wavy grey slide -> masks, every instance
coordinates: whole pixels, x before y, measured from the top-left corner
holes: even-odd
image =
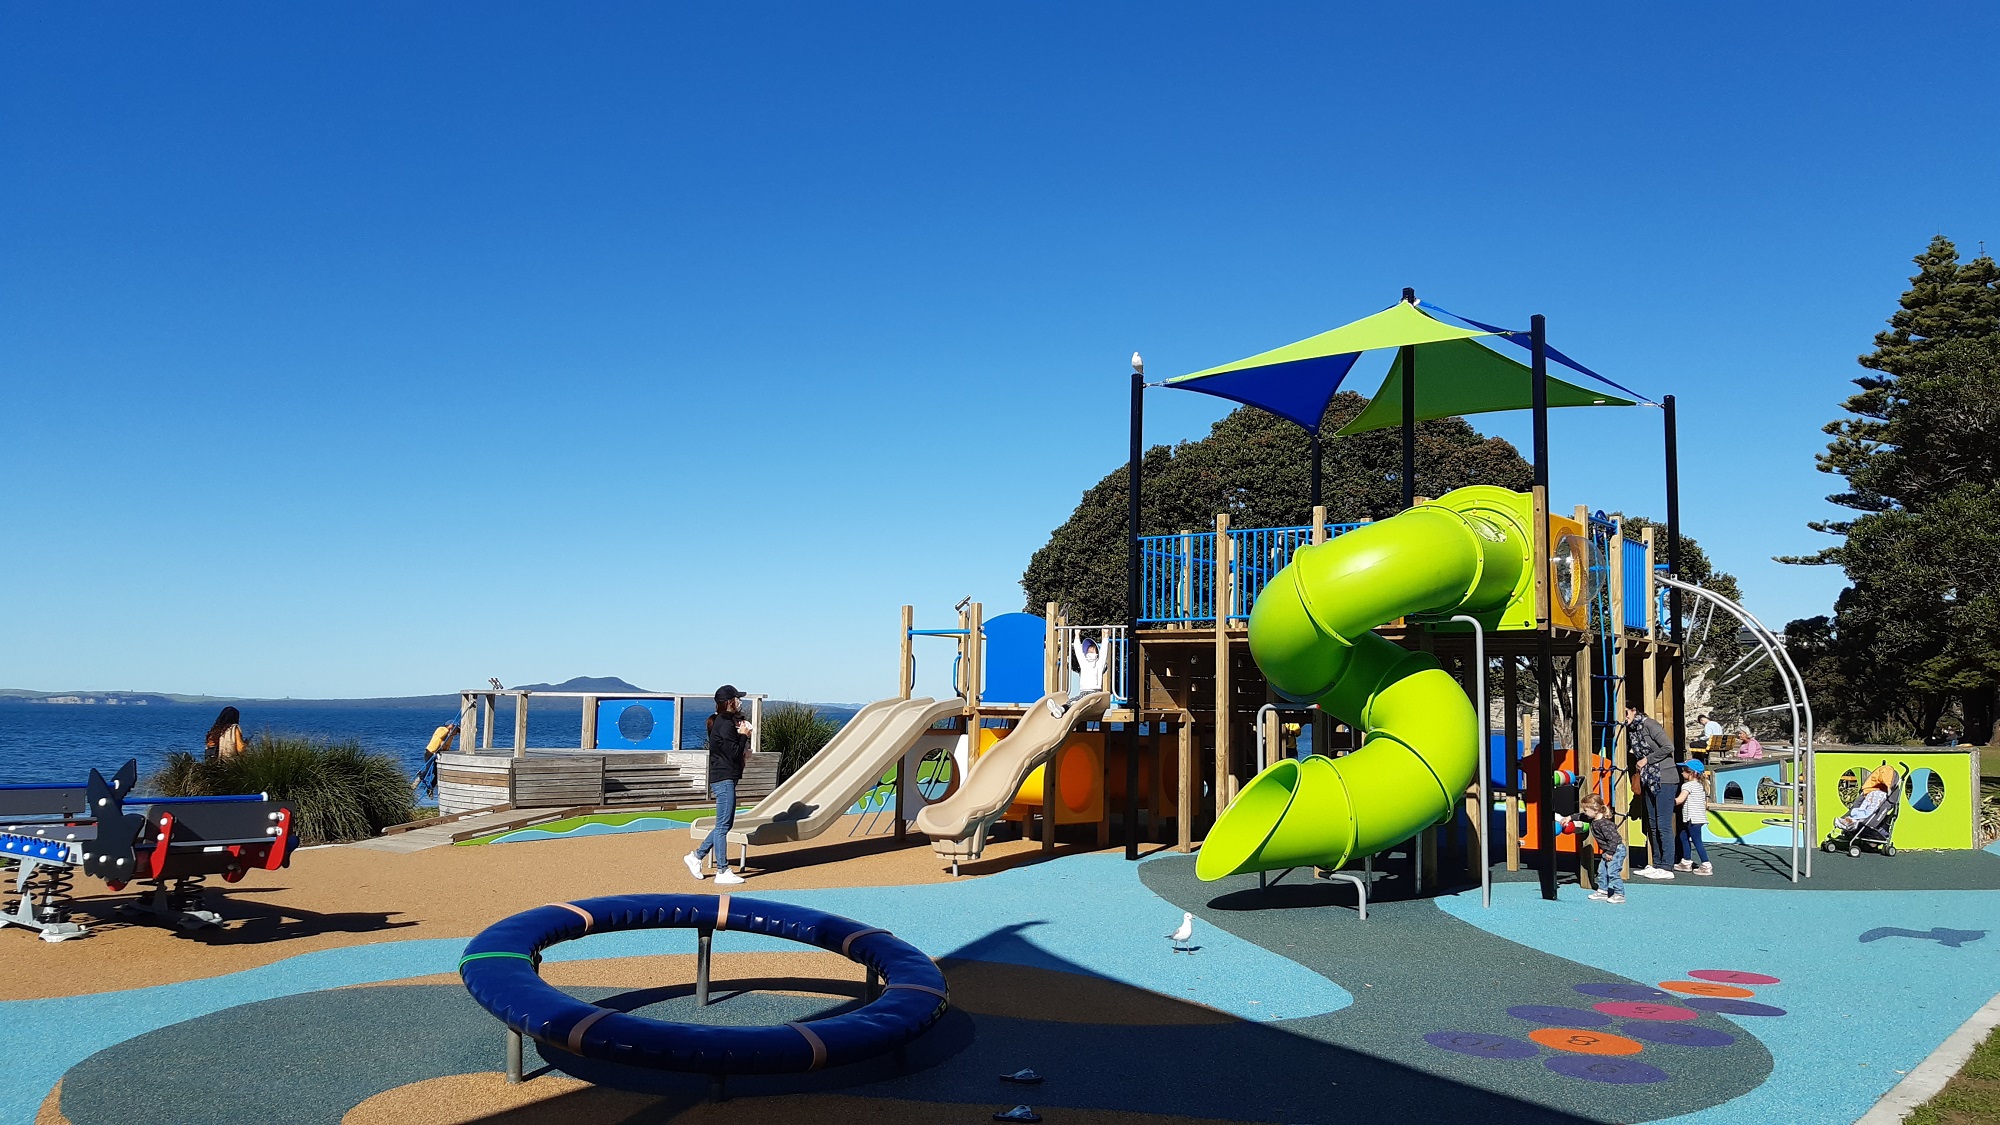
[[[830,827],[939,721],[962,713],[964,700],[922,698],[882,700],[864,707],[806,764],[747,812],[736,817],[728,842],[743,846],[746,862],[748,847],[812,838]],[[714,826],[714,817],[701,817],[691,823],[691,838],[702,840]]]
[[[1030,707],[1018,725],[972,764],[960,786],[951,796],[920,809],[915,822],[917,829],[927,835],[936,855],[953,863],[976,858],[982,853],[988,828],[1006,810],[1030,772],[1047,761],[1051,754],[1080,724],[1100,718],[1111,701],[1110,693],[1101,691],[1080,697],[1058,717],[1048,711],[1049,700],[1066,698],[1060,694],[1047,696]]]

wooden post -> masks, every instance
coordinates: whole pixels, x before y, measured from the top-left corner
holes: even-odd
[[[580,749],[591,750],[596,748],[597,728],[597,708],[598,698],[593,695],[585,695],[582,700],[582,716]],[[678,705],[675,709],[677,725],[679,717]]]
[[[899,698],[912,699],[914,686],[914,659],[912,631],[914,623],[914,610],[912,605],[902,605],[901,610],[901,628],[898,684]]]
[[[1176,820],[1177,850],[1183,854],[1191,852],[1193,844],[1194,795],[1197,784],[1196,755],[1193,724],[1184,717],[1177,729],[1178,776],[1177,781]]]
[[[1044,854],[1052,853],[1055,846],[1056,820],[1058,805],[1057,794],[1060,762],[1064,751],[1064,743],[1059,743],[1051,752],[1043,768],[1042,834],[1041,849]]]
[[[482,737],[481,748],[490,750],[494,748],[494,730],[497,707],[496,696],[489,691],[481,696],[482,724]]]
[[[1215,643],[1215,708],[1214,754],[1215,764],[1214,793],[1215,815],[1219,818],[1226,809],[1233,794],[1230,760],[1231,657],[1227,628],[1231,605],[1229,530],[1230,518],[1226,512],[1215,516],[1215,566],[1214,585]]]
[[[983,688],[984,670],[983,603],[973,602],[968,608],[969,622],[967,640],[970,652],[966,663],[968,672],[967,691],[968,709],[974,713],[978,712]]]
[[[1062,633],[1058,621],[1058,602],[1050,601],[1045,604],[1045,693],[1057,693],[1063,690],[1067,663],[1063,653]],[[1109,660],[1109,651],[1104,654]]]
[[[462,752],[471,753],[476,749],[479,730],[477,705],[474,696],[470,693],[461,693],[459,745]]]
[[[528,708],[529,700],[528,693],[524,691],[516,696],[515,727],[513,754],[515,758],[526,758],[528,732]]]
[[[1312,510],[1312,527],[1311,544],[1316,545],[1324,543],[1327,538],[1327,509],[1323,504],[1314,506]]]
[[[1165,785],[1164,781],[1165,743],[1159,724],[1155,724],[1149,739],[1152,761],[1151,791],[1149,797],[1149,814],[1151,818],[1154,843],[1165,843]],[[1183,724],[1176,722],[1177,727]]]
[[[750,720],[752,727],[748,752],[754,754],[761,753],[763,728],[762,719],[763,695],[759,694],[750,697]]]
[[[1579,781],[1579,798],[1593,791],[1596,782],[1594,720],[1592,681],[1594,663],[1592,647],[1587,641],[1574,656],[1577,683],[1574,713],[1578,732],[1576,752]],[[1576,844],[1579,884],[1587,889],[1595,890],[1594,865],[1586,860],[1586,838],[1579,837]]]

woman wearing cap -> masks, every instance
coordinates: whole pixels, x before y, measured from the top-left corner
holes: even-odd
[[[715,712],[707,721],[708,777],[709,789],[718,806],[714,826],[695,852],[684,855],[684,862],[696,879],[704,878],[703,860],[713,853],[717,867],[716,882],[720,885],[740,884],[745,880],[728,867],[728,835],[732,828],[736,807],[735,790],[743,772],[744,756],[748,751],[752,726],[741,713],[739,701],[745,695],[732,685],[723,685],[715,694]]]

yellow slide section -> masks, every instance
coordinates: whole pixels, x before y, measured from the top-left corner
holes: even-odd
[[[1242,872],[1313,866],[1333,867],[1392,845],[1449,816],[1476,770],[1481,723],[1463,689],[1429,654],[1406,651],[1371,630],[1399,617],[1438,619],[1465,613],[1492,627],[1511,604],[1532,595],[1532,498],[1492,486],[1473,486],[1299,552],[1255,600],[1248,627],[1251,653],[1271,684],[1290,699],[1317,700],[1322,708],[1365,734],[1362,747],[1346,757],[1280,761],[1254,778],[1212,828],[1197,858],[1197,875],[1207,881]]]

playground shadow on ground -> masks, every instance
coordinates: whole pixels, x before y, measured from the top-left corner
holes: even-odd
[[[1462,1076],[1408,1066],[1367,1047],[1334,1044],[1284,1023],[1257,1023],[1089,973],[1033,944],[1026,926],[996,929],[941,960],[953,989],[953,1007],[932,1031],[910,1044],[902,1063],[891,1056],[815,1074],[730,1078],[728,1101],[709,1105],[705,1076],[623,1071],[529,1044],[531,1070],[539,1051],[565,1073],[602,1084],[650,1084],[651,1101],[595,1090],[565,1091],[532,1106],[477,1115],[477,1105],[453,1106],[456,1118],[520,1125],[591,1120],[798,1123],[850,1120],[905,1122],[972,1120],[1024,1100],[1073,1120],[1142,1121],[1144,1114],[1183,1120],[1312,1121],[1351,1115],[1403,1121],[1570,1122],[1623,1120],[1485,1088],[1475,1067]],[[129,1125],[169,1105],[186,1125],[267,1119],[271,1106],[270,1075],[285,1074],[285,1120],[334,1124],[365,1099],[439,1077],[493,1072],[500,1058],[501,1027],[456,985],[390,984],[293,995],[230,1008],[146,1033],[97,1053],[70,1070],[61,1086],[60,1107],[72,1125]],[[718,1003],[700,1018],[717,1022],[773,1024],[853,1005],[850,983],[784,977],[717,981]],[[690,985],[673,984],[654,990],[570,989],[577,996],[661,1018],[691,1017]],[[998,1075],[1033,1066],[1047,1081],[1030,1089],[1001,1083]]]

